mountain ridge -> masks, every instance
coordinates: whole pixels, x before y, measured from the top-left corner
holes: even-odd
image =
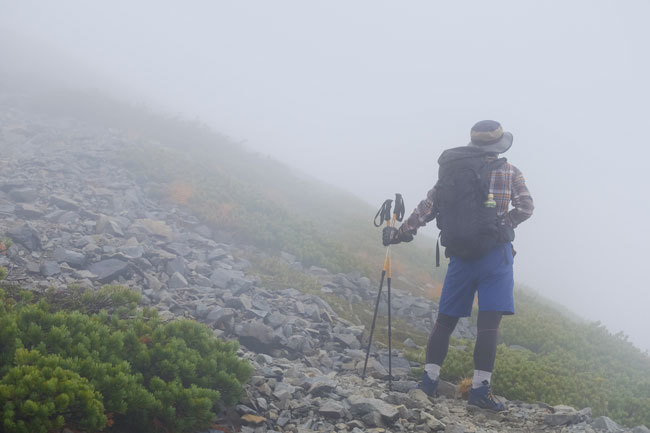
[[[287,252],[274,256],[250,243],[226,242],[218,227],[207,227],[182,200],[187,192],[175,177],[170,183],[167,169],[150,155],[157,172],[147,168],[135,172],[124,167],[124,156],[116,153],[130,139],[137,149],[143,138],[111,127],[90,126],[73,118],[63,119],[46,115],[42,118],[9,106],[2,109],[2,191],[0,212],[4,217],[0,233],[15,240],[1,264],[9,267],[9,279],[23,281],[36,288],[53,285],[62,291],[72,282],[96,287],[109,280],[125,284],[143,292],[145,303],[158,306],[168,319],[187,314],[212,325],[219,336],[238,339],[252,351],[247,353],[264,379],[259,386],[275,378],[270,396],[250,387],[256,412],[273,419],[272,409],[265,411],[254,402],[261,397],[278,408],[276,423],[284,410],[301,422],[308,418],[313,399],[304,407],[280,409],[276,394],[305,397],[304,392],[281,385],[278,391],[277,369],[289,368],[283,359],[305,359],[326,375],[339,370],[356,376],[359,352],[367,335],[367,313],[372,311],[375,288],[368,276],[374,276],[376,268],[366,275],[353,267],[348,273],[334,272],[304,262]],[[424,338],[435,317],[436,305],[403,282],[396,282],[394,295],[396,346],[401,350],[406,344],[402,336],[412,334]],[[378,328],[378,347],[373,349],[374,377],[385,379],[384,324]],[[446,370],[464,376],[471,344],[452,351]],[[411,403],[405,400],[407,425],[441,428]],[[387,399],[383,382],[357,382],[344,375],[341,380],[352,380],[365,397]],[[511,414],[524,413],[552,415],[560,410],[513,404]],[[502,347],[512,359],[534,367],[535,355]],[[364,426],[375,429],[387,422],[375,405],[369,414]],[[403,353],[394,360],[405,380],[414,361],[406,361]],[[587,431],[587,417],[568,411],[570,419]],[[268,351],[271,343],[278,344],[278,353],[269,360],[254,353]],[[472,328],[466,321],[455,337],[472,339]],[[275,311],[281,311],[294,322],[288,332]],[[461,418],[442,412],[438,420],[448,417],[448,424],[462,424]],[[89,262],[77,269],[73,262],[82,254]],[[512,432],[526,427],[513,422],[515,418],[500,421],[513,424]],[[30,250],[24,245],[36,240],[41,247]],[[367,394],[366,386],[376,386],[380,392]],[[524,334],[524,348],[529,350],[529,334]],[[547,316],[540,316],[535,325],[540,328]],[[448,407],[461,410],[452,399]],[[139,147],[145,158],[150,148]],[[525,313],[522,320],[528,320],[534,314]],[[548,340],[542,338],[538,352]],[[307,383],[296,377],[301,387]],[[337,407],[334,413],[347,413]],[[638,398],[640,411],[644,401]],[[220,230],[227,234],[231,227]],[[181,241],[175,242],[170,233]]]

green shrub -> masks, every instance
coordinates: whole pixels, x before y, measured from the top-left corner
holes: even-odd
[[[119,431],[154,432],[160,425],[170,432],[191,431],[209,427],[221,405],[235,403],[242,391],[241,383],[248,379],[252,368],[237,357],[237,344],[217,340],[206,326],[189,320],[179,320],[164,324],[153,310],[135,312],[133,293],[122,287],[110,286],[93,293],[70,293],[71,299],[64,302],[62,298],[51,293],[33,303],[32,297],[20,294],[11,299],[0,293],[0,378],[9,388],[2,388],[5,412],[2,421],[13,431],[47,431],[64,422],[68,425],[78,426],[89,432],[101,429],[106,423],[106,414],[110,414],[110,423]],[[26,414],[34,409],[32,403],[20,406],[15,400],[17,395],[11,387],[24,387],[21,383],[33,377],[39,379],[31,386],[37,387],[51,380],[53,374],[64,375],[77,385],[77,391],[42,393],[39,400],[30,399],[39,407],[39,415],[29,427],[22,427]],[[57,399],[68,401],[71,409],[61,412],[57,408]],[[113,313],[103,310],[89,314],[98,305],[107,305]],[[77,311],[58,310],[62,305],[77,305]],[[48,296],[59,303],[56,308],[45,300]],[[99,408],[100,417],[91,416]],[[68,397],[58,397],[62,393]]]
[[[2,412],[3,431],[10,433],[43,433],[63,427],[64,424],[72,422],[74,426],[90,431],[98,430],[105,426],[107,420],[100,395],[86,379],[66,368],[63,359],[57,355],[43,356],[39,352],[20,349],[15,353],[15,366],[10,368],[0,381],[0,405]]]

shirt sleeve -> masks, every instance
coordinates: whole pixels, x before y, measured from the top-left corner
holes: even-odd
[[[514,228],[518,226],[522,222],[526,220],[532,216],[534,208],[533,199],[526,185],[524,177],[520,170],[513,166],[514,173],[512,178],[511,197],[511,202],[513,209],[508,212],[506,222]]]
[[[437,213],[436,196],[436,192],[435,187],[428,191],[427,196],[424,200],[421,201],[404,223],[400,226],[399,231],[401,233],[407,233],[413,235],[417,234],[417,229],[423,226],[434,219]]]

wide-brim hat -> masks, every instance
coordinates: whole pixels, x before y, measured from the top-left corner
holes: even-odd
[[[476,123],[471,130],[471,140],[468,146],[479,149],[487,153],[504,153],[512,146],[513,140],[513,136],[510,132],[504,131],[500,123],[492,120],[484,120]]]

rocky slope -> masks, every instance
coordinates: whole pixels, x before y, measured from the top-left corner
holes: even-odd
[[[256,372],[247,387],[247,395],[228,417],[246,432],[286,431],[299,432],[322,431],[447,431],[454,432],[523,431],[611,432],[624,430],[606,418],[592,419],[589,408],[578,411],[571,408],[508,401],[506,413],[493,414],[467,409],[454,384],[443,384],[440,398],[432,401],[419,391],[407,377],[412,365],[396,350],[392,357],[394,388],[389,392],[386,386],[388,352],[374,346],[366,380],[359,378],[364,356],[362,342],[368,330],[339,316],[321,296],[291,287],[268,289],[255,273],[250,261],[263,260],[270,254],[249,245],[225,244],[218,231],[206,226],[184,208],[153,199],[147,192],[157,187],[122,168],[120,151],[129,138],[128,134],[67,119],[40,118],[4,103],[0,108],[0,238],[11,238],[12,244],[0,257],[0,265],[8,270],[8,279],[35,290],[50,288],[65,290],[71,285],[98,287],[104,284],[124,284],[142,293],[143,304],[156,307],[164,318],[191,317],[208,324],[219,338],[238,339],[242,346],[241,355],[251,360]],[[351,305],[373,304],[376,293],[375,283],[361,274],[333,274],[324,268],[305,267],[286,252],[280,256],[292,269],[320,282],[320,294],[336,295]],[[436,317],[437,306],[430,300],[410,295],[396,286],[392,312],[414,328],[427,333]],[[456,331],[459,337],[472,337],[474,331],[465,319]],[[634,433],[649,432],[645,427],[636,427]]]

